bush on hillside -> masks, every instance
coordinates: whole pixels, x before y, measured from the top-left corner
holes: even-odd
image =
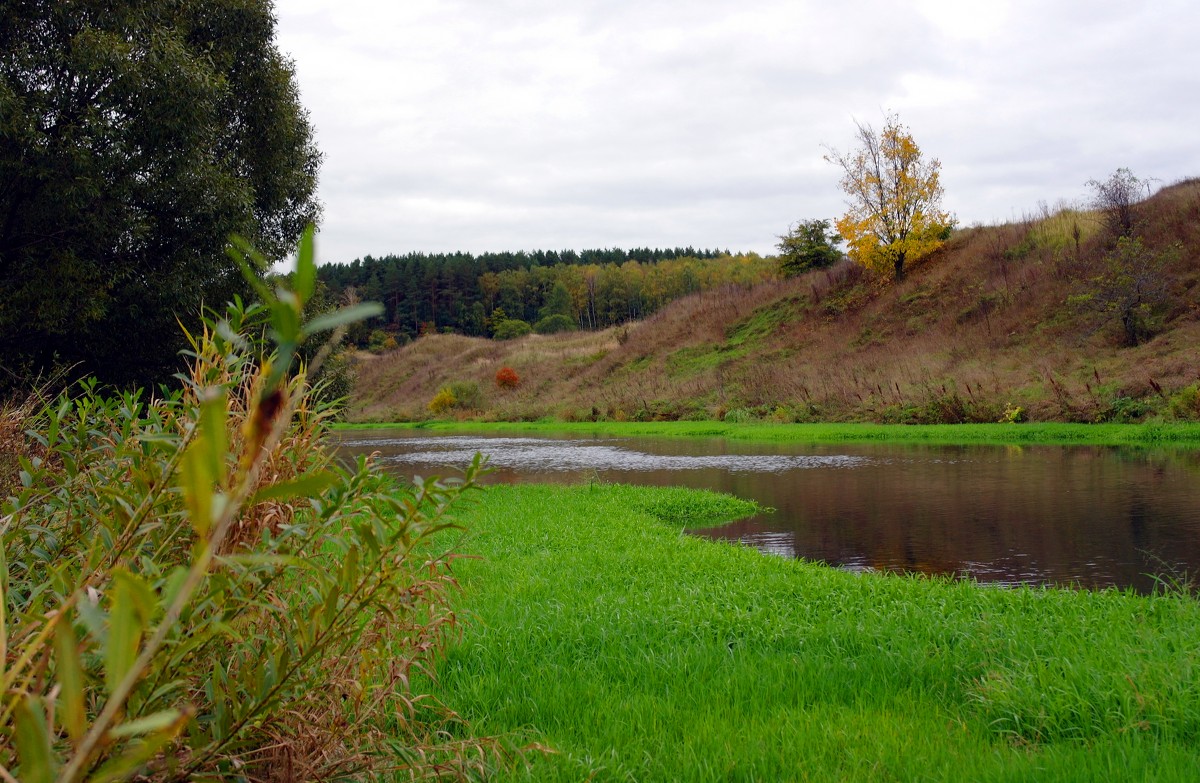
[[[572,331],[576,331],[578,327],[574,319],[569,316],[561,314],[553,314],[541,319],[537,321],[533,328],[536,333],[545,335],[554,334]]]
[[[1200,383],[1195,383],[1180,390],[1170,398],[1169,406],[1172,414],[1176,419],[1191,421],[1200,421]]]
[[[1132,237],[1140,216],[1139,203],[1149,195],[1150,181],[1137,177],[1129,168],[1119,168],[1105,180],[1091,180],[1086,184],[1093,189],[1092,207],[1101,213],[1104,227],[1113,239]]]
[[[1112,323],[1119,325],[1123,343],[1127,346],[1136,346],[1148,339],[1161,327],[1161,316],[1169,294],[1168,266],[1181,254],[1178,245],[1163,252],[1156,252],[1144,246],[1141,240],[1121,236],[1113,250],[1103,258],[1098,272],[1081,283],[1079,293],[1072,295],[1068,301],[1076,309],[1089,315],[1096,328]]]
[[[484,399],[477,383],[459,381],[450,383],[440,388],[427,407],[434,415],[442,415],[453,409],[472,410],[477,410],[483,405]]]
[[[470,410],[478,409],[484,404],[484,398],[478,384],[470,381],[457,381],[451,383],[446,387],[456,399],[458,407]]]
[[[512,389],[518,387],[520,383],[520,378],[516,371],[506,366],[499,369],[495,376],[495,383],[498,388],[505,389]]]
[[[506,319],[497,322],[494,330],[493,337],[498,340],[506,340],[515,339],[529,334],[533,331],[531,325],[522,319]]]
[[[453,393],[446,387],[442,387],[434,396],[427,406],[430,412],[436,415],[442,415],[456,406],[458,402]]]
[[[399,343],[394,335],[380,329],[374,329],[370,334],[368,339],[367,350],[377,354],[392,350],[398,347]]]

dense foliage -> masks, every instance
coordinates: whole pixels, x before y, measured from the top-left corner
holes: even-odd
[[[842,236],[830,231],[830,221],[822,219],[811,219],[797,222],[791,226],[786,234],[780,236],[777,247],[780,252],[779,261],[780,271],[785,275],[796,275],[815,269],[831,266],[844,257],[837,246],[842,240]]]
[[[313,192],[319,160],[306,114],[300,105],[292,66],[275,47],[272,0],[175,1],[13,0],[0,5],[0,366],[7,368],[0,386],[20,382],[19,375],[79,363],[80,371],[120,385],[161,381],[180,366],[176,352],[184,347],[176,318],[194,327],[204,303],[220,303],[245,285],[222,249],[232,231],[247,237],[269,257],[279,258],[318,211]]]
[[[425,666],[456,623],[446,598],[453,585],[446,554],[429,545],[462,489],[432,481],[403,489],[362,462],[349,471],[339,468],[321,441],[324,413],[312,404],[303,372],[289,376],[288,369],[304,338],[366,314],[365,308],[318,316],[301,326],[301,304],[311,295],[315,268],[310,264],[270,307],[233,305],[192,340],[190,372],[182,392],[158,399],[134,392],[104,397],[93,383],[28,413],[17,484],[0,517],[0,777],[28,781],[150,779],[326,780],[359,777],[378,767],[403,768],[413,777],[454,775],[478,761],[478,742],[446,740],[439,728],[446,714],[409,690],[410,675]],[[277,344],[269,354],[253,339],[269,328]]]
[[[667,250],[621,249],[553,252],[422,254],[363,258],[344,265],[325,265],[319,271],[320,278],[335,296],[351,288],[364,300],[382,301],[386,313],[371,325],[409,337],[431,332],[451,331],[474,336],[494,336],[510,320],[544,326],[538,331],[560,331],[566,326],[561,319],[545,320],[555,315],[565,316],[578,328],[599,329],[647,316],[675,298],[728,283],[756,283],[776,275],[775,264],[754,254],[731,254],[714,250],[698,251],[690,247]],[[363,342],[369,334],[365,331],[356,336]]]

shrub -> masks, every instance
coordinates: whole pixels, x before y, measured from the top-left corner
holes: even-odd
[[[452,382],[441,388],[427,406],[434,415],[441,415],[453,409],[461,409],[468,410],[477,409],[482,406],[483,399],[477,383],[472,382]]]
[[[561,314],[552,314],[537,321],[533,328],[536,333],[546,335],[572,331],[576,331],[578,327],[574,319],[569,316]]]
[[[105,397],[93,381],[43,406],[25,422],[36,447],[21,455],[20,487],[0,511],[0,637],[7,644],[0,694],[0,760],[8,779],[194,779],[347,778],[398,766],[429,777],[478,763],[481,742],[443,740],[448,713],[409,691],[410,674],[424,668],[454,627],[448,557],[430,550],[429,537],[448,525],[447,513],[462,491],[473,484],[477,463],[458,486],[428,481],[403,491],[363,460],[350,470],[339,468],[320,440],[326,412],[313,405],[303,376],[287,374],[302,336],[375,311],[364,306],[301,325],[300,310],[315,278],[310,241],[302,244],[296,290],[265,306],[233,306],[191,340],[190,369],[182,391],[150,400],[135,392]],[[267,352],[248,336],[264,333],[269,321],[278,343]]]
[[[1087,184],[1094,192],[1092,206],[1101,213],[1105,229],[1114,239],[1132,236],[1139,217],[1140,203],[1149,193],[1150,181],[1136,177],[1129,168],[1119,168],[1104,181],[1090,180]]]
[[[436,394],[428,405],[428,409],[435,415],[440,415],[448,411],[457,406],[458,401],[451,390],[447,387],[442,387]]]
[[[1006,405],[1002,414],[997,423],[1020,423],[1026,421],[1026,413],[1024,408],[1020,406],[1016,406],[1010,404]]]
[[[506,340],[518,338],[532,333],[532,327],[526,321],[518,319],[505,319],[498,322],[494,331],[494,338],[500,340]]]
[[[1091,315],[1097,327],[1114,321],[1120,325],[1123,342],[1126,346],[1137,346],[1155,334],[1161,325],[1162,311],[1169,298],[1167,269],[1181,253],[1178,244],[1160,252],[1145,247],[1140,240],[1121,237],[1111,252],[1105,256],[1098,274],[1081,283],[1079,292],[1069,297],[1068,303],[1080,311]]]
[[[495,376],[495,383],[498,388],[505,389],[512,389],[520,386],[520,378],[516,371],[506,366],[499,369]]]
[[[368,340],[367,350],[377,354],[392,350],[398,347],[398,342],[395,336],[380,329],[375,329],[370,334]]]
[[[450,382],[446,387],[455,398],[457,407],[469,410],[481,408],[483,404],[483,396],[477,383],[466,381]]]
[[[1196,383],[1180,390],[1170,398],[1169,406],[1172,415],[1181,420],[1200,420],[1200,383]]]

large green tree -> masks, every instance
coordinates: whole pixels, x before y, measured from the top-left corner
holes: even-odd
[[[0,387],[20,382],[26,374],[69,364],[115,383],[145,383],[163,378],[177,366],[181,335],[176,319],[192,324],[205,304],[216,306],[241,289],[242,281],[223,251],[229,234],[239,232],[270,257],[280,257],[319,210],[314,195],[319,159],[308,118],[299,101],[293,67],[274,45],[275,19],[271,0],[6,0],[0,7],[0,368]]]

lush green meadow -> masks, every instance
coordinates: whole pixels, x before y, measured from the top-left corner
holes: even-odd
[[[1094,424],[1042,423],[918,425],[839,423],[806,424],[732,423],[709,421],[642,422],[487,422],[431,421],[415,423],[337,425],[339,429],[405,428],[440,431],[510,432],[600,434],[613,436],[716,437],[748,441],[810,443],[885,442],[957,445],[964,444],[1130,445],[1167,445],[1200,446],[1200,423]]]
[[[839,571],[682,535],[684,525],[733,518],[751,510],[737,499],[689,490],[591,484],[568,487],[494,486],[461,517],[468,531],[456,547],[481,558],[458,561],[465,634],[441,665],[435,693],[480,732],[509,735],[553,749],[501,778],[572,781],[587,780],[948,780],[1196,780],[1200,752],[1200,602],[1175,593],[1144,597],[1115,592],[988,588],[969,583]]]

